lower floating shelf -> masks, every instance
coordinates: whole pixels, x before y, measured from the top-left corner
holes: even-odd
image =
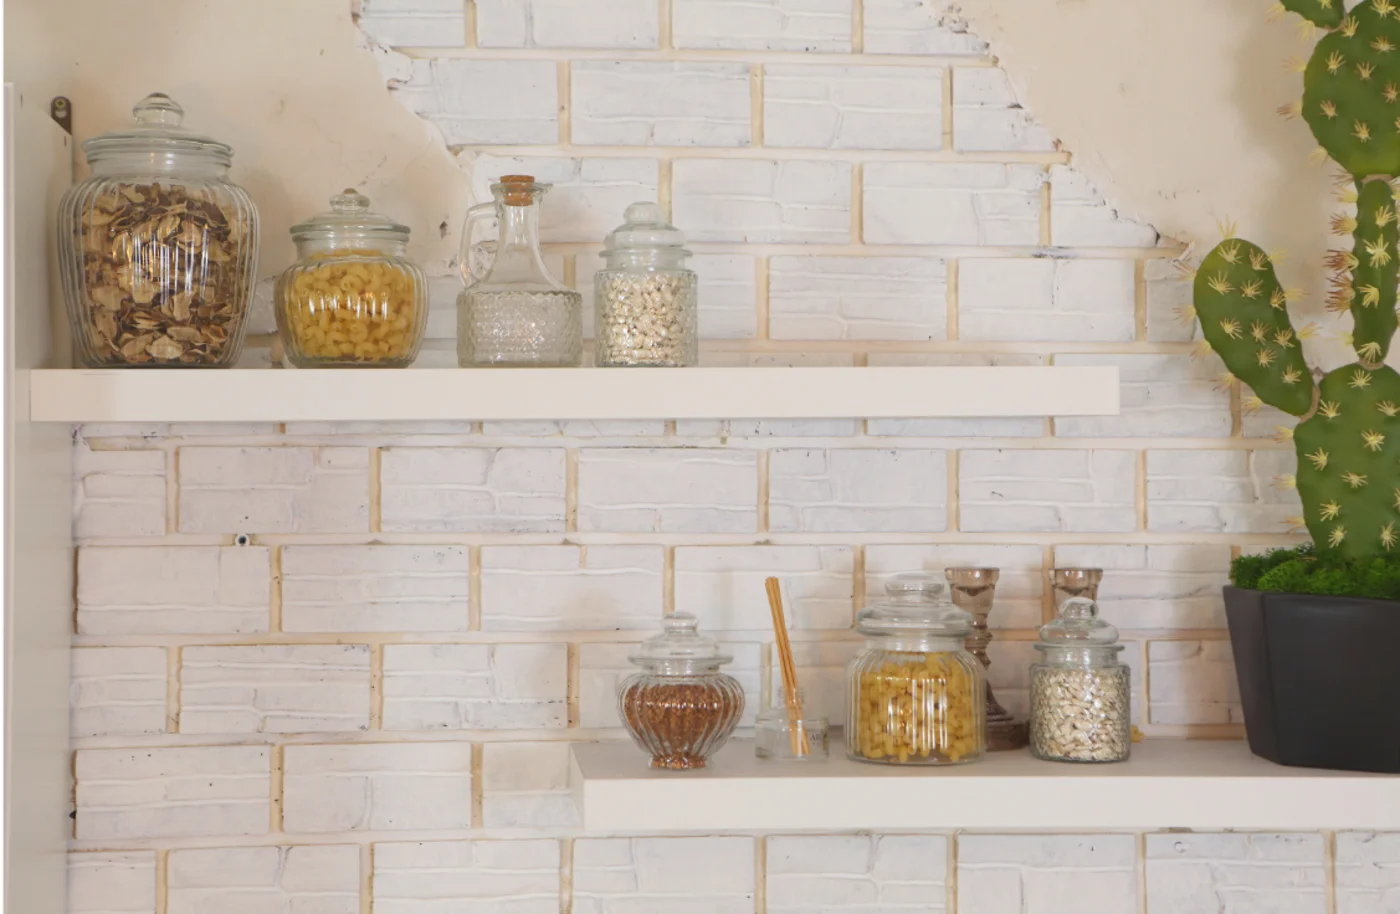
[[[1101,766],[1040,762],[1024,751],[992,754],[976,764],[935,769],[887,767],[848,761],[834,743],[832,759],[819,763],[767,762],[754,759],[752,742],[732,742],[701,772],[662,772],[647,768],[644,755],[630,742],[578,744],[572,748],[571,785],[587,831],[659,831],[991,829],[1341,829],[1392,829],[1400,819],[1400,777],[1282,767],[1253,756],[1242,741],[1151,740],[1133,746],[1131,761]]]

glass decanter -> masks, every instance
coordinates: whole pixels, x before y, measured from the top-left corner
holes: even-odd
[[[582,357],[582,295],[553,279],[544,263],[539,245],[539,202],[551,186],[535,182],[533,176],[507,175],[491,187],[495,202],[471,207],[467,213],[462,237],[459,264],[466,287],[458,296],[458,362],[463,367],[575,367]],[[472,258],[479,250],[485,259],[487,244],[475,249],[472,243],[473,229],[482,219],[497,218],[498,234],[491,259],[484,272]]]

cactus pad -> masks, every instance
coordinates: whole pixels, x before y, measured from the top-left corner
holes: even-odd
[[[1353,342],[1360,359],[1372,364],[1381,364],[1389,349],[1390,342],[1397,328],[1396,301],[1397,267],[1397,214],[1391,186],[1385,179],[1373,179],[1359,187],[1351,283],[1352,297],[1350,308],[1354,321]]]
[[[1286,10],[1297,13],[1318,26],[1324,28],[1334,28],[1339,25],[1343,17],[1342,0],[1281,0],[1280,5]]]
[[[1394,175],[1400,172],[1400,19],[1396,19],[1391,3],[1370,1],[1357,6],[1338,28],[1320,40],[1310,59],[1304,77],[1303,115],[1322,148],[1353,176]]]

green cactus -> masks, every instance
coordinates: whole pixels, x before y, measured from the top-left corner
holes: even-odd
[[[1332,372],[1316,383],[1303,359],[1301,335],[1289,321],[1286,297],[1267,254],[1254,244],[1228,237],[1205,257],[1194,283],[1194,303],[1206,340],[1235,376],[1251,388],[1258,399],[1302,419],[1292,434],[1300,461],[1295,483],[1304,506],[1304,521],[1320,554],[1356,559],[1400,553],[1400,374],[1383,364],[1397,328],[1397,237],[1400,227],[1392,182],[1400,170],[1400,0],[1367,0],[1344,15],[1341,0],[1281,0],[1281,6],[1330,31],[1320,40],[1306,68],[1301,112],[1325,153],[1341,165],[1355,180],[1357,214],[1334,219],[1334,228],[1354,234],[1353,252],[1333,252],[1333,309],[1351,311],[1358,362]]]

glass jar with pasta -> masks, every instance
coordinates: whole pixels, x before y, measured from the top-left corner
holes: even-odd
[[[417,357],[427,315],[427,280],[424,271],[405,257],[410,230],[386,217],[369,211],[369,199],[350,188],[331,199],[331,210],[290,229],[300,260],[278,277],[275,293],[276,319],[287,359],[296,367],[406,367]]]
[[[981,663],[964,648],[964,639],[972,627],[972,617],[951,604],[943,581],[929,574],[897,575],[887,586],[885,596],[860,613],[857,627],[868,641],[848,667],[848,709],[845,734],[849,758],[883,764],[938,765],[965,763],[979,759],[985,750],[985,683]]]

